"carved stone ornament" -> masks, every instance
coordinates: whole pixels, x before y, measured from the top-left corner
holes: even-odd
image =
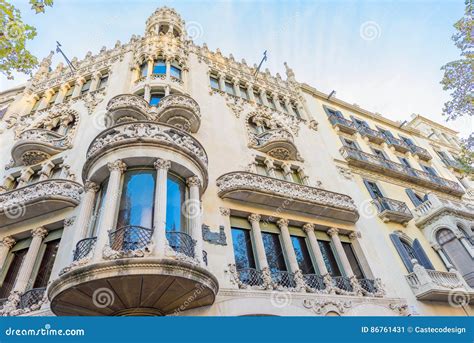
[[[303,302],[303,306],[308,309],[312,310],[316,314],[321,315],[325,315],[326,313],[332,311],[336,311],[339,315],[345,312],[352,307],[352,302],[345,300],[336,300],[330,299],[324,300],[308,299],[304,299]]]

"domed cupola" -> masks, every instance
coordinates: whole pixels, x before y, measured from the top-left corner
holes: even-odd
[[[181,17],[174,9],[166,7],[161,7],[156,10],[148,19],[146,23],[146,35],[157,35],[162,33],[165,34],[172,33],[176,37],[183,38],[186,36],[185,27],[185,22]]]

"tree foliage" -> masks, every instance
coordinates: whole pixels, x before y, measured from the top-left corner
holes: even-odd
[[[23,23],[20,11],[5,0],[0,0],[0,72],[9,79],[13,79],[13,72],[19,72],[31,75],[33,69],[37,66],[38,62],[37,58],[27,50],[26,45],[27,41],[32,39],[37,35],[36,30],[33,26]],[[52,6],[54,0],[30,0],[31,8],[37,13],[43,13],[45,10],[45,6]]]

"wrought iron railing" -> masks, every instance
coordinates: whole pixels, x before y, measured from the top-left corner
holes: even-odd
[[[175,252],[183,254],[189,257],[194,258],[195,254],[194,252],[195,246],[195,242],[190,235],[183,232],[175,231],[166,231],[166,237],[170,246]]]
[[[329,119],[332,125],[340,125],[353,129],[354,131],[357,129],[355,123],[350,120],[334,115],[328,115]]]
[[[379,213],[381,213],[385,211],[390,211],[395,212],[406,215],[407,216],[412,216],[412,214],[405,202],[399,201],[397,200],[384,197],[378,197],[373,200],[378,209]]]
[[[203,261],[207,267],[208,263],[208,256],[207,251],[203,250],[202,253],[203,259]]]
[[[240,281],[241,282],[246,285],[251,286],[261,286],[263,283],[263,275],[262,271],[260,271],[254,268],[244,268],[242,269],[237,269],[238,276]]]
[[[303,278],[307,286],[313,289],[318,290],[324,290],[326,287],[323,276],[316,274],[305,274],[304,273]]]
[[[451,167],[458,170],[463,169],[463,168],[462,164],[458,161],[453,159],[443,159],[444,163],[449,167]]]
[[[386,139],[384,134],[377,130],[375,130],[363,125],[358,125],[357,127],[362,136],[373,137],[380,141],[384,141]]]
[[[75,261],[80,260],[86,257],[87,257],[94,247],[97,240],[97,237],[89,237],[91,238],[86,238],[79,241],[78,242],[74,251],[73,260]]]
[[[116,251],[130,251],[142,249],[148,245],[151,240],[153,229],[143,227],[139,226],[124,226],[114,231],[109,234],[110,244],[111,248]]]
[[[0,309],[2,309],[6,302],[7,302],[8,298],[3,298],[1,299],[0,300]]]
[[[400,148],[406,151],[410,150],[410,147],[404,140],[389,136],[386,136],[386,137],[388,144],[393,146],[396,148]]]
[[[413,144],[409,146],[412,153],[415,154],[424,159],[430,159],[432,158],[427,149],[420,147],[416,145]]]
[[[369,279],[359,279],[358,281],[362,289],[369,293],[375,293],[378,291],[375,282],[375,280]]]
[[[18,306],[19,309],[23,309],[28,308],[39,303],[43,298],[46,290],[46,287],[42,287],[40,288],[34,288],[27,291],[20,296],[20,300]]]
[[[294,288],[296,287],[296,283],[294,278],[294,274],[290,272],[286,271],[271,271],[271,275],[272,281],[275,285],[286,288]]]
[[[351,283],[349,278],[345,276],[338,276],[336,277],[332,277],[333,285],[335,287],[338,289],[348,292],[353,292],[353,287]]]

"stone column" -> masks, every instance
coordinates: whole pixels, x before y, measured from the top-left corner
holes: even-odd
[[[289,269],[291,273],[293,273],[296,286],[299,290],[304,290],[306,287],[304,280],[302,271],[299,268],[299,266],[294,249],[291,239],[288,226],[289,222],[287,219],[281,219],[277,221],[278,228],[280,228],[283,245],[284,250],[288,259]]]
[[[0,269],[3,269],[6,260],[9,252],[11,249],[16,243],[16,242],[12,237],[8,236],[3,238],[0,242]]]
[[[162,159],[157,159],[154,164],[155,169],[157,170],[156,187],[155,191],[154,218],[153,222],[154,230],[152,240],[154,247],[154,256],[162,256],[165,254],[166,242],[166,220],[167,198],[167,177],[168,171],[171,165],[170,161]]]
[[[81,92],[82,87],[86,80],[83,78],[81,78],[77,80],[74,87],[75,87],[73,92],[72,94],[72,98],[75,98],[79,96]]]
[[[432,245],[432,247],[438,254],[445,265],[448,271],[454,267],[451,263],[449,259],[444,252],[442,248],[439,244],[436,244]]]
[[[193,176],[187,179],[187,185],[189,188],[189,201],[187,205],[187,212],[189,219],[191,237],[195,240],[195,257],[201,264],[203,263],[202,256],[203,245],[202,236],[202,223],[200,195],[200,186],[201,182],[197,176]]]
[[[48,179],[52,169],[54,168],[54,163],[50,162],[52,161],[47,161],[47,162],[43,164],[40,173],[39,171],[40,176],[39,181],[47,180]]]
[[[344,271],[345,275],[350,278],[354,276],[354,274],[350,265],[350,263],[347,257],[339,237],[339,229],[335,228],[330,228],[327,233],[330,237],[333,244],[335,248],[340,261],[341,261]]]
[[[294,111],[291,103],[289,98],[285,98],[284,100],[286,108],[287,108],[287,111],[291,116],[296,117],[296,113]]]
[[[96,72],[93,76],[91,83],[90,89],[90,93],[91,92],[95,91],[98,87],[99,82],[102,75],[100,72]]]
[[[252,228],[251,232],[254,244],[255,244],[255,248],[257,263],[260,270],[269,269],[262,237],[259,221],[260,223],[261,216],[257,214],[252,214],[247,218],[251,224]]]
[[[326,266],[324,262],[323,256],[318,242],[315,233],[315,229],[313,224],[308,223],[303,225],[303,229],[307,235],[309,242],[310,248],[316,261],[318,269],[322,277],[328,275],[328,271]]]
[[[294,182],[292,175],[292,171],[290,166],[286,163],[284,163],[283,162],[282,167],[284,171],[284,176],[286,180],[290,182]]]
[[[305,172],[303,168],[299,167],[297,171],[298,172],[301,179],[304,185],[309,186],[310,186],[309,177]]]
[[[285,112],[280,103],[280,101],[279,97],[275,94],[273,96],[273,100],[276,110],[280,112]]]
[[[253,86],[249,84],[247,88],[248,95],[248,99],[252,102],[256,102],[256,100],[254,94]]]
[[[223,73],[219,73],[218,75],[219,87],[221,91],[225,91],[225,75]]]
[[[14,291],[21,293],[25,292],[29,282],[32,275],[33,268],[35,264],[42,242],[48,233],[48,231],[42,227],[40,227],[32,230],[32,239],[26,255],[24,260],[19,271],[18,277],[14,287]]]
[[[17,188],[20,188],[25,186],[28,182],[30,178],[34,173],[34,172],[30,167],[26,167],[28,168],[23,169],[18,180],[18,183]]]
[[[182,80],[184,87],[185,90],[189,91],[189,71],[188,67],[183,67],[182,70]]]
[[[147,103],[149,103],[151,98],[151,90],[150,85],[146,84],[144,88],[144,98]]]
[[[234,80],[233,84],[234,92],[235,96],[240,97],[241,97],[240,90],[240,82],[238,80]]]
[[[59,104],[63,102],[65,96],[70,87],[70,85],[68,84],[63,84],[58,91],[59,93],[55,101],[55,104]]]
[[[468,241],[465,235],[460,231],[455,231],[457,232],[454,232],[456,237],[461,243],[470,255],[472,259],[473,257],[474,259],[474,249],[470,243]]]
[[[150,78],[152,74],[153,69],[154,61],[150,56],[147,61],[148,66],[147,67],[147,72],[146,79],[150,79]]]
[[[171,76],[170,74],[171,62],[169,58],[168,57],[165,61],[166,71],[166,80],[170,80],[170,76]]]
[[[274,165],[272,160],[267,158],[264,162],[267,168],[267,171],[270,177],[276,178],[276,175],[274,169]]]
[[[260,97],[263,105],[269,107],[269,104],[267,98],[267,94],[265,90],[261,89],[260,92]]]
[[[109,240],[109,231],[115,230],[114,225],[116,221],[117,210],[120,202],[120,193],[122,177],[123,172],[126,170],[126,164],[121,160],[117,160],[114,162],[110,162],[107,166],[110,172],[110,176],[104,201],[104,205],[102,221],[97,233],[97,238],[96,245],[93,257],[93,261],[96,262],[101,260],[103,255],[103,251]]]

